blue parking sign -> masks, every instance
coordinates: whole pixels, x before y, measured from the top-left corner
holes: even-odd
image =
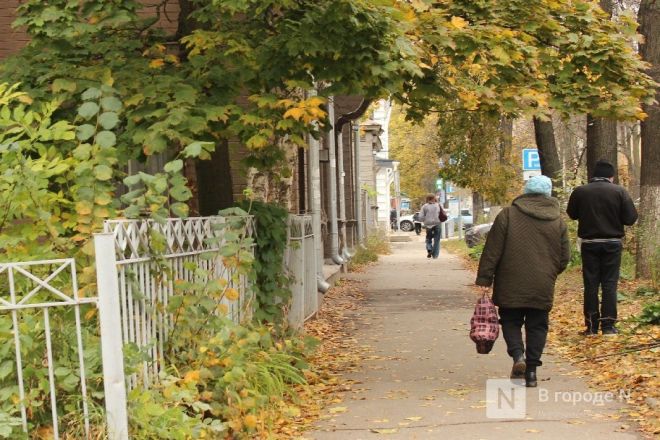
[[[527,171],[536,170],[541,170],[540,157],[537,149],[522,149],[523,157],[523,170]]]

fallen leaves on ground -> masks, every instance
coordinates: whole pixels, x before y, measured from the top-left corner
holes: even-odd
[[[359,346],[354,336],[356,328],[355,321],[349,316],[358,309],[364,301],[364,297],[360,291],[360,282],[344,279],[331,288],[324,296],[323,303],[316,317],[305,324],[305,333],[318,339],[320,343],[311,359],[312,370],[308,375],[309,386],[299,388],[296,404],[301,408],[300,416],[289,419],[285,425],[278,427],[277,438],[300,438],[305,430],[310,428],[321,416],[322,410],[329,407],[328,413],[330,417],[348,412],[348,408],[340,405],[348,393],[353,393],[353,382],[343,377],[346,373],[356,370],[364,358],[370,355],[368,346]]]
[[[583,299],[581,273],[578,269],[562,274],[556,286],[554,307],[551,316],[548,349],[571,361],[585,379],[599,391],[613,392],[616,397],[625,397],[628,390],[631,394],[623,400],[629,404],[623,411],[639,424],[642,432],[651,436],[660,434],[660,407],[657,403],[660,399],[660,380],[657,375],[660,370],[660,351],[643,348],[649,345],[660,341],[660,326],[652,325],[641,326],[632,318],[641,312],[644,300],[649,300],[634,294],[640,286],[639,281],[620,280],[619,291],[623,293],[625,299],[618,302],[619,323],[617,325],[621,333],[615,337],[585,337],[578,334],[584,329],[582,315]]]

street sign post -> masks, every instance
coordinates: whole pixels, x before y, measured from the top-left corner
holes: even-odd
[[[541,171],[540,157],[537,149],[522,149],[523,161],[523,171]]]

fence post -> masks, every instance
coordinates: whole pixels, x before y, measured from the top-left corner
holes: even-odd
[[[118,277],[113,233],[99,233],[94,235],[100,327],[103,368],[104,389],[108,435],[109,440],[128,440],[128,426],[126,388],[124,372],[124,359],[122,345]]]

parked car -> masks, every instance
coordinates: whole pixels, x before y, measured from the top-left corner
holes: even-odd
[[[482,224],[476,225],[470,228],[465,231],[465,241],[468,247],[471,248],[479,244],[485,242],[487,235],[491,228],[493,223]]]
[[[467,209],[462,209],[459,216],[456,216],[453,218],[455,223],[458,224],[459,222],[459,217],[460,217],[462,223],[463,229],[467,230],[468,229],[473,226],[473,216],[471,212]]]
[[[411,215],[400,216],[399,221],[399,228],[401,231],[408,232],[415,230],[419,234],[421,231],[422,223],[419,219],[419,212]]]

